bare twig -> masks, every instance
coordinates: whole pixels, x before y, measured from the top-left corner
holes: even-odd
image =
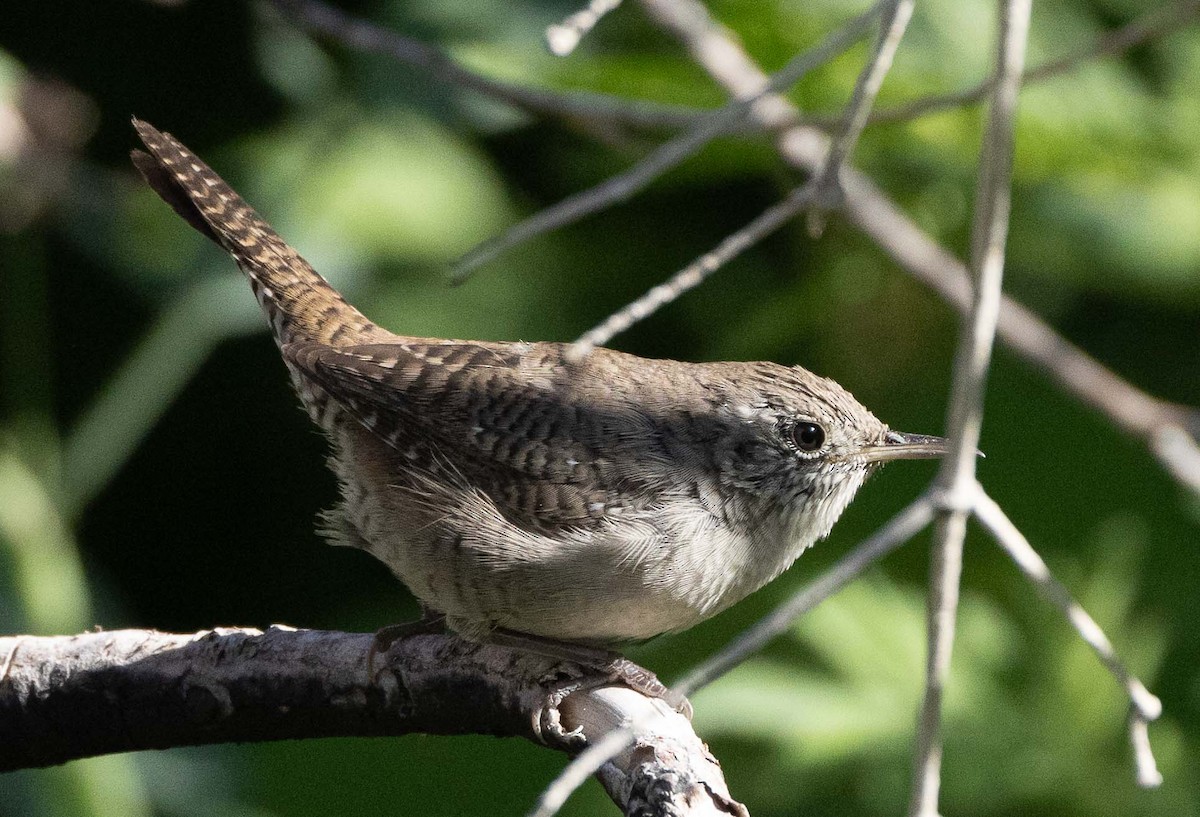
[[[840,201],[839,175],[843,163],[852,150],[912,13],[913,0],[894,0],[888,6],[873,55],[860,75],[843,121],[842,131],[830,149],[822,170],[810,183],[794,189],[787,198],[769,208],[743,228],[728,236],[715,248],[626,306],[580,337],[572,346],[568,354],[569,359],[580,360],[592,350],[697,286],[731,259],[773,232],[815,200],[819,204],[835,190]]]
[[[1194,429],[1200,428],[1200,414],[1190,411],[1181,418],[1181,422],[1163,421],[1144,434],[1149,437],[1151,450],[1167,470],[1181,483],[1191,488],[1196,494],[1200,496],[1200,447],[1193,432],[1188,430],[1188,426]]]
[[[1143,788],[1156,788],[1162,784],[1163,778],[1157,767],[1149,740],[1148,721],[1131,707],[1129,718],[1129,735],[1136,766],[1136,779],[1139,786]]]
[[[971,269],[974,291],[970,309],[962,331],[955,362],[947,422],[950,452],[944,459],[936,482],[951,502],[938,526],[933,548],[928,606],[928,646],[925,695],[919,715],[909,817],[937,817],[941,775],[941,713],[943,692],[949,673],[959,595],[963,545],[975,478],[975,463],[983,415],[983,402],[1000,309],[1002,276],[1011,202],[1011,184],[1015,112],[1028,33],[1031,0],[1002,0],[993,89],[981,153],[971,241]]]
[[[573,759],[545,789],[532,810],[528,813],[528,817],[555,817],[571,794],[577,790],[594,774],[632,744],[634,737],[633,725],[622,725],[604,734]]]
[[[569,16],[560,23],[549,26],[546,31],[547,44],[551,52],[558,56],[566,56],[572,53],[582,38],[590,32],[603,16],[617,8],[623,0],[590,0],[585,8]]]
[[[614,337],[699,285],[733,258],[775,231],[813,201],[815,187],[810,183],[792,190],[787,198],[771,206],[744,227],[723,239],[715,248],[689,264],[662,284],[655,286],[643,295],[626,305],[575,341],[568,351],[568,360],[580,361],[595,348],[605,344]]]
[[[394,643],[378,673],[366,671],[373,635],[298,630],[276,627],[265,633],[247,628],[178,635],[133,629],[46,638],[27,636],[0,638],[0,654],[9,654],[11,664],[0,688],[0,771],[51,765],[98,754],[177,746],[329,736],[380,736],[420,732],[516,735],[570,753],[627,721],[644,724],[635,730],[636,750],[619,754],[600,780],[625,813],[658,815],[746,813],[729,796],[718,766],[684,718],[661,702],[619,685],[569,691],[581,669],[542,657],[444,635],[418,635]]]
[[[959,595],[962,561],[962,548],[966,524],[966,511],[955,507],[937,520],[929,570],[929,587],[927,603],[927,623],[928,643],[926,659],[924,691],[914,741],[914,761],[908,814],[912,817],[936,817],[942,757],[941,725],[944,691],[949,674]]]
[[[422,42],[379,27],[318,0],[269,0],[286,17],[305,29],[328,37],[350,48],[369,53],[381,54],[426,71],[439,82],[468,89],[528,112],[554,117],[617,122],[628,126],[647,127],[692,128],[712,113],[687,106],[636,100],[589,92],[575,91],[567,92],[533,88],[490,78],[463,67],[440,50]]]
[[[975,512],[980,521],[1044,598],[1059,609],[1081,638],[1096,654],[1100,661],[1125,691],[1136,713],[1147,721],[1156,720],[1162,713],[1162,702],[1145,688],[1142,682],[1131,674],[1117,655],[1110,641],[1095,621],[1071,596],[1069,592],[1052,574],[1042,558],[994,500],[980,486],[976,486]]]
[[[793,189],[787,198],[769,208],[743,228],[728,236],[716,247],[637,299],[623,307],[575,341],[568,354],[569,359],[580,360],[594,349],[699,285],[731,259],[773,232],[813,202],[823,206],[825,198],[840,204],[840,173],[842,165],[852,150],[912,13],[913,0],[900,0],[890,4],[872,57],[862,72],[843,120],[843,127],[839,139],[831,146],[821,171],[806,185]],[[816,215],[810,210],[810,229],[820,229],[811,218]]]
[[[21,643],[21,638],[13,638],[2,666],[0,666],[0,686],[2,686],[8,676]]]
[[[1130,702],[1129,734],[1135,760],[1136,778],[1139,786],[1150,788],[1160,785],[1162,780],[1155,763],[1148,735],[1147,724],[1161,716],[1162,702],[1145,688],[1143,683],[1131,674],[1117,655],[1110,641],[1096,622],[1071,596],[1069,592],[1050,572],[1045,562],[998,505],[980,486],[976,484],[975,513],[980,521],[1044,598],[1059,609],[1083,641],[1094,651],[1101,662],[1124,690]]]
[[[648,17],[660,27],[673,33],[688,52],[689,56],[736,99],[743,99],[759,94],[767,82],[767,75],[756,67],[753,71],[746,71],[747,58],[736,37],[713,19],[703,4],[694,0],[690,2],[675,2],[671,0],[639,0]],[[776,94],[765,94],[752,110],[752,117],[761,127],[772,128],[796,122],[797,111],[787,100]]]
[[[661,175],[694,154],[710,141],[739,128],[756,101],[793,84],[806,74],[837,56],[862,36],[886,0],[879,0],[876,4],[824,38],[817,46],[796,56],[752,95],[732,101],[690,130],[664,143],[635,165],[592,188],[577,193],[521,222],[498,236],[481,243],[456,262],[451,271],[453,280],[460,283],[474,270],[513,246],[589,215],[635,194]]]
[[[824,165],[815,177],[818,204],[823,207],[841,205],[840,175],[843,165],[851,154],[864,127],[884,78],[888,72],[913,12],[915,0],[894,0],[885,14],[872,55],[859,75],[850,101],[841,119],[839,130],[830,147]],[[816,211],[809,211],[809,230],[816,236],[824,229],[824,215]]]
[[[1039,65],[1025,72],[1022,84],[1028,85],[1072,71],[1083,63],[1102,57],[1119,53],[1167,33],[1180,26],[1189,23],[1200,11],[1200,0],[1187,0],[1153,9],[1125,26],[1102,34],[1091,43],[1069,55]],[[990,81],[986,81],[970,89],[954,93],[923,98],[873,112],[867,119],[867,124],[893,123],[911,120],[941,111],[982,101],[990,91]],[[805,123],[823,127],[833,127],[840,118],[804,117]]]
[[[821,170],[809,184],[794,189],[787,198],[766,210],[745,227],[727,237],[713,250],[697,259],[664,283],[653,288],[580,337],[572,346],[568,356],[575,360],[581,359],[594,349],[697,286],[731,259],[773,232],[812,202],[825,206],[840,202],[840,173],[842,165],[852,150],[912,13],[913,0],[896,0],[889,4],[873,55],[860,75],[845,115],[841,132],[831,147]],[[819,231],[815,212],[810,211],[810,228]]]

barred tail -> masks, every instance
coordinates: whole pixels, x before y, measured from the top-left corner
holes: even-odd
[[[316,341],[334,346],[351,345],[391,338],[391,334],[373,324],[346,301],[233,190],[216,173],[175,138],[134,117],[133,124],[149,153],[134,149],[131,154],[132,161],[155,192],[194,228],[229,252],[246,275],[281,345],[300,340]]]

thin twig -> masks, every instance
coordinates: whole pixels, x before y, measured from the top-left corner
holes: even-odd
[[[604,16],[618,7],[623,0],[590,0],[585,8],[569,16],[560,23],[549,26],[546,31],[547,44],[551,52],[557,56],[567,56],[572,53],[583,37],[587,35]]]
[[[1149,739],[1148,721],[1131,707],[1128,726],[1131,749],[1135,758],[1136,778],[1137,784],[1142,788],[1156,788],[1162,784],[1163,778],[1157,767]]]
[[[838,132],[831,145],[823,167],[815,177],[818,203],[826,207],[826,200],[831,200],[830,206],[840,205],[841,199],[840,175],[843,166],[851,154],[861,134],[883,81],[889,70],[912,15],[915,0],[893,0],[881,24],[881,30],[871,57],[859,75],[849,103],[842,117]],[[817,211],[809,211],[809,229],[814,236],[820,234],[824,227],[824,215]]]
[[[1052,574],[1042,558],[994,500],[977,484],[974,506],[977,518],[1046,600],[1058,608],[1080,637],[1096,654],[1101,662],[1126,693],[1130,702],[1129,735],[1135,761],[1136,780],[1139,786],[1146,788],[1158,787],[1162,781],[1150,745],[1147,724],[1161,716],[1162,704],[1125,666],[1116,653],[1110,641],[1096,622],[1071,596],[1069,592]]]
[[[1162,423],[1148,433],[1151,450],[1167,470],[1181,483],[1191,488],[1196,494],[1200,496],[1200,446],[1193,434],[1183,423]],[[1193,412],[1189,420],[1192,428],[1200,428],[1200,417]]]
[[[1039,65],[1024,73],[1023,84],[1028,85],[1072,71],[1083,63],[1102,57],[1120,53],[1164,34],[1188,22],[1200,12],[1200,0],[1186,0],[1154,9],[1124,26],[1102,34],[1088,45],[1068,55]],[[867,119],[867,124],[881,124],[908,121],[941,111],[979,102],[986,97],[990,89],[990,81],[986,81],[970,89],[954,93],[923,98],[873,112]],[[839,118],[805,117],[805,123],[821,127],[830,127],[838,123]]]
[[[918,718],[913,752],[914,758],[908,814],[912,817],[938,817],[937,805],[940,788],[942,753],[941,727],[944,691],[949,674],[959,596],[966,514],[962,509],[954,509],[937,521],[929,571],[929,586],[927,604],[927,623],[928,642],[926,660],[924,693]]]
[[[664,143],[632,167],[592,188],[577,193],[517,224],[500,235],[479,244],[456,262],[451,269],[451,279],[460,284],[474,270],[513,246],[577,220],[628,198],[648,185],[655,179],[693,155],[710,141],[739,128],[756,101],[767,95],[791,86],[806,74],[836,57],[861,37],[887,0],[879,0],[876,4],[824,38],[820,44],[794,57],[753,95],[732,101],[690,130]]]
[[[996,77],[981,154],[971,240],[970,271],[974,294],[966,319],[955,367],[947,426],[951,439],[951,454],[944,459],[938,480],[946,491],[963,490],[973,483],[983,410],[983,399],[999,318],[1004,257],[1011,204],[1011,185],[1015,111],[1020,85],[1020,67],[1024,57],[1030,9],[1029,0],[1002,0],[1001,32],[997,52]]]
[[[1100,661],[1118,682],[1127,695],[1137,714],[1148,721],[1156,720],[1161,714],[1162,702],[1145,688],[1142,682],[1131,674],[1117,655],[1111,643],[1098,624],[1071,596],[1069,592],[1050,572],[1045,562],[1020,531],[997,504],[980,486],[976,486],[975,513],[981,523],[1045,599],[1059,609],[1081,638],[1096,654]]]
[[[14,638],[3,664],[0,668],[0,686],[4,683],[7,678],[16,655],[21,645],[22,641],[20,637]]]
[[[355,50],[384,55],[403,63],[427,71],[435,80],[450,85],[466,88],[524,111],[554,117],[617,122],[630,126],[653,128],[690,128],[705,120],[712,112],[688,106],[629,99],[599,93],[575,91],[566,92],[528,87],[487,77],[463,67],[439,49],[350,15],[319,0],[269,0],[285,17],[308,31],[318,33]]]
[[[974,291],[970,310],[962,332],[955,363],[947,422],[950,451],[943,461],[936,483],[952,502],[938,526],[933,549],[928,610],[928,646],[925,695],[919,715],[909,817],[937,817],[942,755],[941,718],[943,691],[949,674],[959,594],[963,545],[975,478],[975,464],[983,415],[983,401],[1000,312],[1002,278],[1010,209],[1015,112],[1028,33],[1031,0],[1002,0],[992,97],[981,152],[972,234],[970,262]]]
[[[580,361],[597,347],[605,344],[614,337],[699,285],[729,261],[781,227],[813,201],[815,187],[810,183],[793,190],[786,198],[770,207],[745,226],[722,240],[714,249],[696,259],[663,283],[654,287],[607,318],[595,327],[586,332],[572,344],[567,353],[568,360]]]
[[[926,494],[911,503],[869,538],[861,543],[818,578],[807,584],[772,612],[734,639],[723,649],[695,668],[672,688],[681,694],[689,695],[716,680],[787,629],[796,619],[839,591],[867,568],[909,540],[923,529],[933,517],[934,502]],[[635,729],[641,728],[641,724],[633,723],[605,736],[571,761],[548,786],[529,817],[552,817],[574,791],[628,745]]]
[[[747,58],[736,36],[727,30],[709,15],[707,8],[697,0],[640,0],[640,4],[648,17],[660,27],[675,35],[694,61],[701,67],[736,99],[743,99],[758,93],[767,82],[767,76],[762,70],[746,71]],[[780,127],[797,121],[797,112],[792,104],[778,95],[768,94],[752,109],[752,117],[759,126],[767,128]]]
[[[625,725],[609,731],[569,762],[560,773],[543,791],[533,809],[528,812],[528,817],[554,817],[572,794],[582,786],[593,775],[631,744],[635,733],[635,725]]]

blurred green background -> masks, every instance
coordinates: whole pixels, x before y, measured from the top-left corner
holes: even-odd
[[[393,330],[428,336],[569,341],[742,225],[798,181],[761,137],[722,139],[623,205],[510,252],[458,289],[446,285],[446,265],[480,239],[633,163],[663,135],[529,117],[390,61],[310,39],[261,2],[46,1],[9,3],[0,24],[0,632],[70,633],[96,625],[190,631],[220,625],[288,625],[368,631],[415,615],[409,594],[365,553],[326,547],[313,532],[315,513],[335,499],[321,440],[297,406],[247,286],[224,255],[205,243],[144,187],[127,162],[133,113],[180,137],[218,170],[368,315]],[[1142,448],[1001,348],[991,378],[980,477],[1167,707],[1151,732],[1166,784],[1152,793],[1135,789],[1119,690],[1090,654],[977,529],[968,537],[963,608],[948,710],[943,812],[949,815],[1187,815],[1200,813],[1200,629],[1197,625],[1200,503],[1170,480]],[[1200,27],[1194,25],[1026,90],[1021,104],[1007,289],[1105,364],[1154,394],[1200,406]],[[723,763],[733,793],[756,815],[897,815],[907,802],[911,738],[920,689],[927,534],[802,621],[768,650],[695,698],[697,728]],[[950,311],[835,215],[819,241],[796,222],[613,344],[634,353],[694,360],[763,359],[800,364],[841,381],[893,428],[939,433],[957,324]],[[414,737],[189,749],[107,758],[0,777],[1,815],[438,815],[522,813],[565,759],[518,740]],[[575,2],[458,0],[343,3],[343,7],[442,48],[483,73],[523,83],[711,107],[724,96],[633,4],[608,17],[568,60],[549,56],[542,30],[575,10]],[[965,252],[981,117],[971,108],[868,130],[855,159],[926,229],[961,256]],[[872,480],[831,536],[774,584],[712,622],[632,652],[666,679],[676,677],[837,558],[922,490],[935,466],[901,463]],[[986,71],[994,6],[981,0],[923,1],[882,93],[882,104],[973,85]],[[855,11],[835,2],[723,0],[710,7],[771,70]],[[1154,6],[1130,0],[1063,0],[1035,7],[1031,64],[1064,54]],[[861,45],[799,85],[790,96],[807,111],[836,112],[866,52]],[[567,806],[573,816],[616,813],[593,782]]]

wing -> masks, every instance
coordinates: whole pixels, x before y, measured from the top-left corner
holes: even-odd
[[[456,472],[467,483],[482,488],[509,519],[537,528],[595,523],[625,509],[622,497],[646,495],[646,491],[631,491],[638,477],[617,465],[626,458],[612,456],[612,441],[640,435],[650,421],[625,407],[613,389],[598,388],[585,371],[565,365],[560,344],[479,343],[414,339],[401,343],[335,348],[320,343],[302,342],[285,345],[283,355],[304,376],[312,379],[363,426],[401,454],[397,462],[409,469],[440,469],[449,480]]]

